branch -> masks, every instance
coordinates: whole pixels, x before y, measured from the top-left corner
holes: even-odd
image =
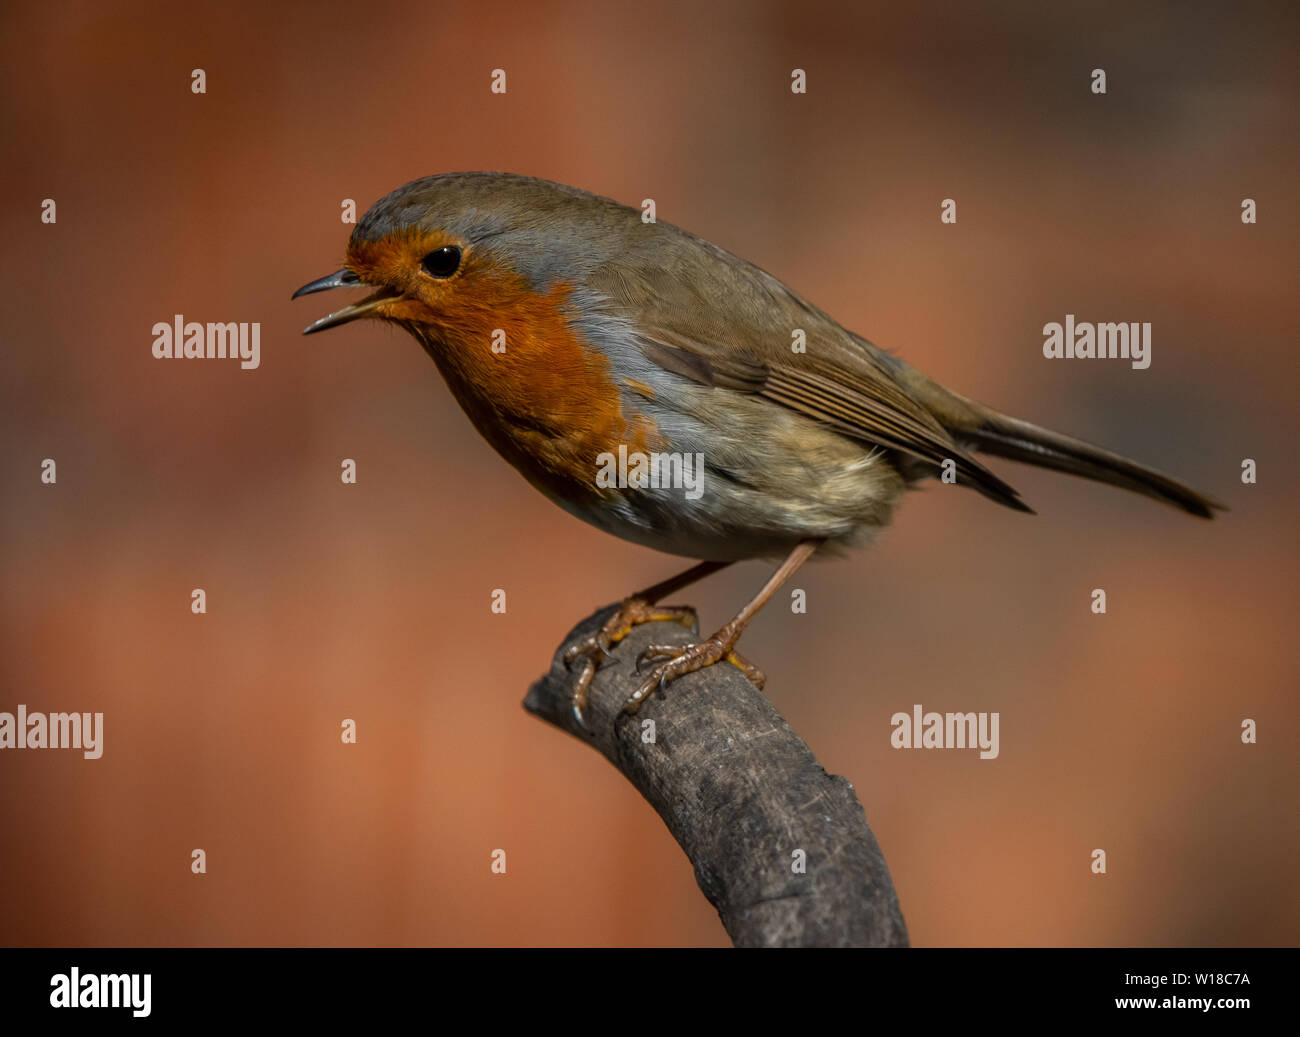
[[[693,635],[678,623],[660,622],[639,625],[618,645],[592,682],[587,716],[590,732],[582,732],[570,714],[570,689],[573,677],[561,660],[566,645],[595,630],[615,607],[610,605],[581,623],[558,649],[549,672],[531,686],[524,702],[525,709],[601,751],[657,811],[692,862],[700,888],[717,910],[735,946],[907,946],[906,930],[886,864],[851,785],[844,778],[827,774],[801,739],[738,669],[725,662],[675,680],[665,692],[651,696],[634,717],[621,714],[622,704],[638,683],[635,658],[648,643],[689,643]],[[794,872],[795,850],[805,850],[806,873]],[[646,721],[654,720],[654,742],[646,741]]]

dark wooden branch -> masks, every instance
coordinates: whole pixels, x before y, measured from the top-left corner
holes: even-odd
[[[736,667],[723,663],[676,680],[665,693],[653,695],[635,716],[622,715],[620,707],[639,681],[634,668],[637,655],[649,643],[686,643],[693,637],[681,624],[663,622],[640,625],[615,648],[591,685],[586,733],[573,720],[570,705],[571,674],[561,660],[565,646],[596,630],[613,609],[611,605],[578,625],[557,652],[549,672],[530,688],[524,708],[601,751],[654,807],[691,860],[700,888],[717,910],[735,946],[907,946],[907,934],[888,869],[851,784],[842,777],[827,774],[804,743]],[[796,850],[805,851],[805,873],[794,872]],[[645,741],[645,721],[654,721],[654,743]]]

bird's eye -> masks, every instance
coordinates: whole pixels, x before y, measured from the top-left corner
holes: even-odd
[[[444,246],[426,255],[422,261],[422,268],[434,278],[444,279],[453,275],[459,267],[462,254],[460,248],[453,246]]]

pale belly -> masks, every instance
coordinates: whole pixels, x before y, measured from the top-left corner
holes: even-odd
[[[784,557],[801,539],[826,538],[832,547],[857,545],[887,523],[907,484],[886,452],[852,441],[800,415],[744,398],[740,405],[728,407],[728,428],[708,427],[676,405],[671,413],[656,413],[653,405],[644,408],[668,436],[660,457],[640,461],[632,452],[606,459],[601,500],[576,503],[544,490],[563,509],[610,534],[666,553],[704,560],[721,561]]]

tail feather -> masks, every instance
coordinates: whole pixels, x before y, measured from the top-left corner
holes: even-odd
[[[1165,474],[1093,444],[1006,415],[961,396],[914,371],[908,371],[908,384],[940,421],[958,439],[981,452],[1118,486],[1151,497],[1202,518],[1213,519],[1215,510],[1227,510],[1226,506]]]
[[[1162,501],[1202,518],[1213,518],[1215,510],[1226,510],[1224,505],[1162,473],[1087,442],[1036,426],[1028,422],[1002,415],[991,415],[986,423],[976,428],[955,430],[982,452],[1118,486]]]

